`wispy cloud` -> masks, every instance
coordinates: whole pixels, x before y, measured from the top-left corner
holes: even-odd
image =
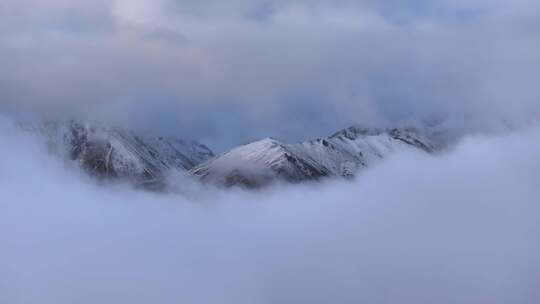
[[[522,118],[540,113],[537,86],[540,45],[538,38],[539,25],[533,12],[540,7],[535,1],[390,1],[174,1],[170,0],[104,1],[66,1],[6,0],[0,7],[0,100],[2,107],[40,109],[46,112],[82,112],[91,115],[115,112],[113,116],[127,117],[145,115],[152,118],[174,113],[176,118],[163,122],[168,126],[176,124],[177,130],[187,136],[223,141],[223,147],[265,135],[297,140],[329,133],[354,122],[395,123],[444,116],[473,116],[475,121]],[[212,109],[220,109],[218,122]],[[225,121],[234,121],[234,125],[227,129]],[[246,132],[234,132],[240,127]],[[149,124],[159,127],[154,120]]]

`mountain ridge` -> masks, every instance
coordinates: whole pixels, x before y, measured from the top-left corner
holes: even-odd
[[[238,187],[250,189],[261,188],[277,182],[291,183],[312,182],[328,178],[353,178],[363,169],[371,166],[399,151],[409,150],[432,154],[439,149],[436,143],[427,133],[411,127],[397,128],[369,128],[358,125],[343,129],[327,137],[290,144],[284,143],[272,138],[266,138],[236,147],[226,152],[216,155],[207,147],[195,141],[185,141],[171,137],[138,133],[122,128],[93,123],[84,123],[74,120],[21,124],[22,128],[42,136],[51,151],[65,158],[75,162],[89,174],[102,179],[126,180],[146,189],[161,190],[166,188],[168,175],[175,172],[186,174],[205,184],[220,187]]]
[[[19,125],[23,130],[31,132],[43,138],[51,152],[64,158],[75,162],[89,174],[102,179],[112,179],[127,180],[140,187],[160,189],[166,186],[166,177],[172,171],[184,172],[214,156],[213,152],[207,147],[195,141],[188,142],[178,139],[156,135],[146,134],[139,134],[126,129],[99,124],[83,123],[73,120],[65,120],[63,121],[44,121],[20,123]]]
[[[426,153],[434,153],[437,149],[436,145],[425,135],[416,128],[396,128],[378,129],[353,126],[348,128],[341,130],[326,138],[306,141],[294,144],[285,144],[270,138],[257,141],[234,148],[203,163],[190,170],[190,174],[198,178],[205,183],[226,187],[237,186],[248,188],[258,188],[277,181],[284,181],[294,183],[319,180],[323,178],[334,177],[353,178],[360,169],[367,167],[387,157],[398,150],[410,149],[422,151]]]

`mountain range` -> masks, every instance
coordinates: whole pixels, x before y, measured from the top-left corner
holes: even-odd
[[[363,169],[376,164],[396,152],[409,150],[432,154],[440,149],[439,141],[433,135],[415,128],[369,128],[358,125],[339,131],[328,137],[291,144],[283,143],[275,139],[268,138],[237,147],[217,156],[206,146],[195,141],[187,141],[169,136],[142,134],[127,129],[97,124],[83,123],[73,120],[26,123],[20,125],[22,129],[37,135],[45,141],[51,152],[67,160],[74,162],[89,174],[100,179],[129,181],[139,187],[155,190],[164,189],[167,185],[167,177],[172,173],[187,174],[202,183],[219,187],[232,187],[236,186],[251,189],[263,187],[277,182],[298,183],[336,177],[350,179]]]

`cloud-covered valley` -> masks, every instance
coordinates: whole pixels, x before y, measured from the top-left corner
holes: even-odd
[[[2,120],[0,135],[3,148],[0,152],[0,243],[0,302],[13,303],[327,303],[536,303],[540,298],[540,247],[537,241],[540,230],[540,186],[540,130],[535,128],[507,135],[468,137],[450,152],[436,156],[413,153],[398,154],[362,174],[353,182],[329,181],[321,184],[272,188],[256,192],[207,190],[193,186],[185,188],[180,193],[156,194],[133,189],[125,185],[100,185],[71,166],[51,157],[43,146]]]

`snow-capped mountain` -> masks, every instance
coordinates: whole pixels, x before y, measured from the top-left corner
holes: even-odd
[[[296,155],[290,151],[289,147],[271,138],[267,138],[247,145],[236,148],[209,161],[198,166],[191,170],[192,174],[198,177],[204,182],[209,182],[216,185],[225,186],[230,186],[239,185],[250,188],[254,188],[262,186],[268,183],[278,177],[282,180],[290,182],[298,182],[306,180],[316,180],[331,173],[317,164],[313,164]]]
[[[295,144],[285,144],[273,139],[265,139],[236,148],[195,167],[190,172],[204,182],[215,185],[228,187],[236,185],[249,188],[256,188],[277,181],[297,182],[315,180],[325,177],[339,176],[351,179],[361,168],[367,167],[373,164],[397,151],[404,150],[416,150],[432,153],[437,149],[433,141],[414,128],[373,129],[354,126],[349,128],[342,130],[327,138],[308,141]]]
[[[194,141],[189,142],[169,137],[141,134],[125,129],[96,124],[85,124],[72,120],[20,124],[22,128],[44,138],[51,151],[77,163],[91,175],[101,178],[114,178],[129,181],[146,188],[159,189],[165,186],[165,177],[172,172],[185,172],[204,183],[224,187],[239,186],[247,188],[258,188],[278,181],[293,183],[318,180],[329,177],[338,177],[351,178],[363,168],[373,165],[397,151],[414,150],[431,153],[437,150],[440,145],[434,136],[428,136],[414,128],[377,129],[354,126],[340,131],[326,138],[313,140],[292,144],[285,144],[271,138],[261,140],[235,148],[216,157],[209,148]]]
[[[205,146],[194,141],[188,142],[173,138],[167,138],[162,136],[142,135],[128,130],[96,124],[84,124],[71,120],[72,121],[29,123],[21,124],[23,129],[41,135],[46,141],[50,150],[76,162],[90,174],[98,177],[119,178],[131,181],[141,186],[154,187],[162,187],[165,176],[172,170],[184,172],[214,156],[213,152]]]

